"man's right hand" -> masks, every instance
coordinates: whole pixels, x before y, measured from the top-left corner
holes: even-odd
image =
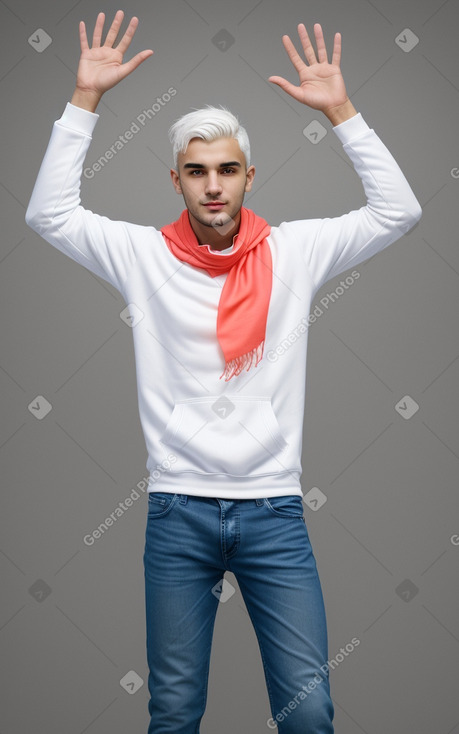
[[[79,27],[81,54],[78,69],[76,87],[70,103],[88,110],[94,112],[103,94],[118,83],[133,71],[147,58],[154,53],[151,49],[140,52],[129,61],[123,64],[123,56],[130,44],[135,33],[138,23],[138,18],[132,18],[126,31],[116,48],[113,47],[124,17],[124,12],[120,10],[116,13],[103,45],[101,43],[105,14],[99,12],[94,29],[92,43],[92,48],[89,47],[86,32],[85,23],[81,21]]]

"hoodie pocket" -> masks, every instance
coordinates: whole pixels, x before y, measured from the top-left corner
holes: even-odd
[[[161,443],[175,452],[178,460],[172,465],[171,473],[190,471],[206,474],[222,473],[234,476],[241,476],[272,473],[285,470],[282,460],[282,453],[288,445],[282,434],[269,397],[233,396],[220,395],[194,398],[177,401],[161,439]]]

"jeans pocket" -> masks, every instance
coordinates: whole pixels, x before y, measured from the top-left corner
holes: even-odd
[[[297,517],[304,518],[304,507],[302,497],[298,495],[287,495],[285,496],[279,496],[264,498],[264,503],[268,510],[273,514],[280,517],[293,518]]]
[[[178,494],[162,492],[150,492],[148,495],[148,518],[155,518],[162,517],[170,511],[175,504],[178,498]]]
[[[261,396],[237,396],[215,395],[177,401],[161,438],[161,444],[174,450],[177,455],[177,461],[171,469],[171,473],[191,472],[237,476],[272,474],[284,468],[282,456],[288,444],[283,435],[272,407],[270,398]]]

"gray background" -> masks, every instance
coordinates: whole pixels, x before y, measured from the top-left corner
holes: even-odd
[[[330,673],[337,734],[451,734],[459,731],[458,684],[459,623],[457,585],[459,516],[458,509],[458,274],[459,108],[457,31],[459,15],[457,0],[322,0],[315,2],[176,0],[125,4],[126,16],[139,15],[140,25],[128,56],[151,46],[155,55],[104,97],[87,164],[91,165],[171,85],[178,93],[92,180],[83,180],[83,205],[109,217],[160,226],[176,218],[184,206],[169,182],[170,153],[166,129],[180,115],[205,103],[228,105],[248,127],[257,172],[254,188],[244,203],[274,225],[289,219],[338,215],[364,204],[362,188],[326,118],[265,81],[273,73],[297,80],[280,39],[287,32],[297,41],[296,24],[322,22],[328,47],[338,29],[343,37],[342,69],[351,100],[395,156],[423,207],[423,219],[407,236],[357,268],[361,277],[310,328],[302,487],[305,495],[316,486],[328,499],[317,511],[304,506],[327,607],[330,659],[355,636],[361,643]],[[78,21],[84,18],[91,33],[98,9],[111,20],[119,6],[113,2],[0,0],[2,127],[0,170],[2,331],[1,338],[1,518],[0,573],[1,734],[110,734],[147,731],[147,679],[142,558],[146,515],[145,494],[90,548],[83,541],[146,475],[146,453],[138,416],[132,334],[119,315],[126,305],[116,290],[47,244],[27,227],[23,217],[52,127],[72,94],[79,55]],[[237,592],[218,608],[212,655],[207,709],[201,734],[267,734],[270,711],[257,641],[233,575],[225,575]],[[37,420],[28,406],[41,394],[53,407],[44,420]],[[328,133],[315,145],[302,132],[316,119]],[[407,420],[394,407],[408,395],[420,408]],[[119,682],[133,670],[145,683],[132,695]],[[314,306],[338,286],[341,275],[318,292]],[[41,53],[44,30],[53,41]],[[217,45],[221,28],[231,43]],[[408,52],[413,33],[420,41]]]

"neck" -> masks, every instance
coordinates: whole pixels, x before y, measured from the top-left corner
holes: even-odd
[[[231,246],[233,243],[234,236],[238,233],[240,225],[240,210],[233,221],[233,225],[229,229],[229,224],[221,227],[209,225],[204,225],[200,222],[189,212],[189,220],[192,228],[200,245],[208,244],[212,250],[223,250]]]

